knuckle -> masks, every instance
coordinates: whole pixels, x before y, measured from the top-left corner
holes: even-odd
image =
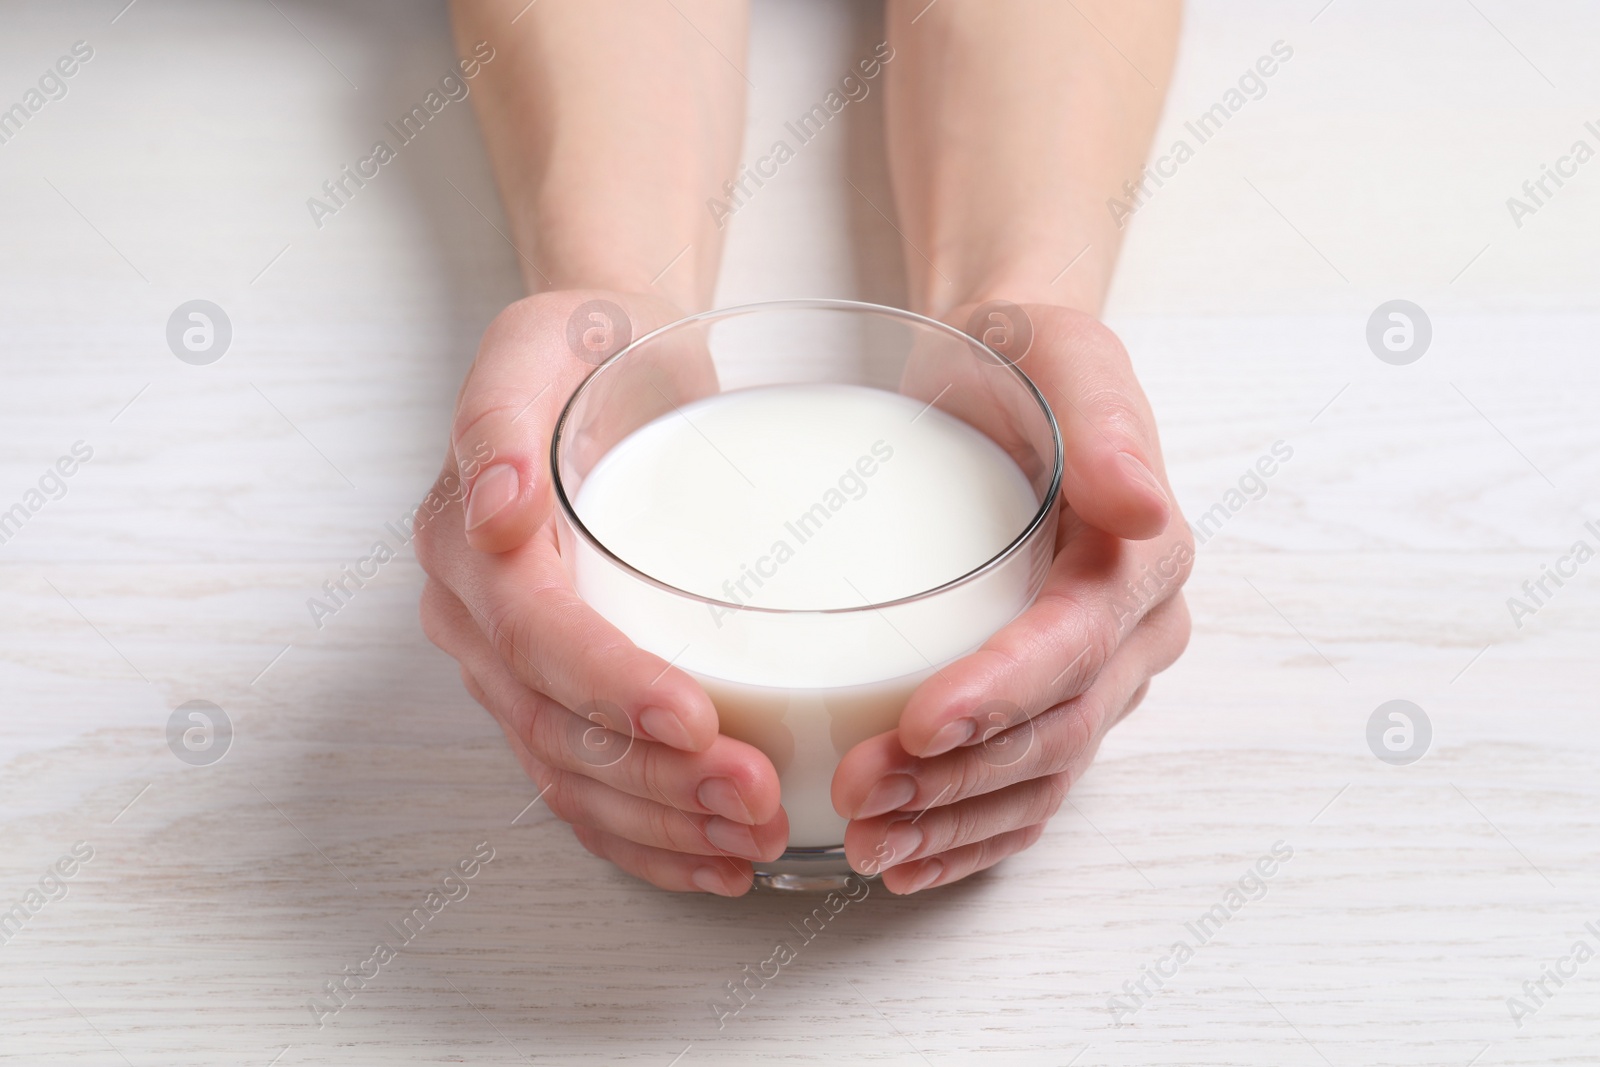
[[[1168,580],[1175,596],[1192,574],[1195,560],[1195,544],[1193,534],[1186,523],[1178,523],[1179,531],[1174,537],[1171,546],[1164,554],[1158,565],[1165,571],[1171,571]]]
[[[641,822],[649,843],[675,851],[685,851],[684,844],[679,828],[679,822],[673,818],[674,812],[663,805],[641,800],[638,804],[644,814]]]
[[[435,580],[429,579],[425,585],[419,605],[419,617],[424,634],[433,645],[447,652],[448,617],[445,612],[445,605],[441,598],[449,594]]]
[[[1027,806],[1022,821],[1025,827],[1040,824],[1055,816],[1065,802],[1065,798],[1070,786],[1070,774],[1065,771],[1044,777],[1041,781],[1042,788],[1037,790]]]
[[[1112,603],[1103,612],[1071,587],[1047,587],[1038,596],[1034,608],[1046,614],[1044,624],[1031,644],[1005,653],[1009,659],[1030,673],[1040,670],[1039,662],[1049,660],[1060,665],[1060,669],[1043,688],[1046,701],[1064,699],[1080,691],[1096,676],[1118,644],[1120,619]]]
[[[459,456],[465,444],[476,446],[480,441],[492,449],[491,438],[500,436],[492,433],[501,422],[509,423],[517,413],[527,406],[529,398],[521,393],[507,388],[496,387],[484,389],[474,395],[472,405],[458,407],[452,422],[450,437],[453,457]],[[480,466],[483,458],[473,451],[473,455]],[[451,467],[455,468],[457,462],[452,462]]]
[[[544,799],[546,806],[562,821],[576,825],[583,821],[579,817],[582,813],[579,800],[577,783],[574,776],[561,770],[551,769],[552,777],[546,788]]]
[[[1190,643],[1192,635],[1192,628],[1186,615],[1180,626],[1176,627],[1173,634],[1170,654],[1171,658],[1165,666],[1169,666],[1185,653]]]
[[[993,866],[1010,856],[1025,849],[1025,828],[1019,828],[996,836],[985,842],[980,869]]]
[[[952,804],[987,791],[989,787],[989,766],[980,759],[975,758],[975,750],[968,748],[958,748],[952,753],[948,763],[948,779],[941,787],[942,792],[934,796],[929,802],[929,806]]]
[[[924,855],[964,845],[981,839],[983,821],[978,806],[964,804],[951,807],[942,825],[942,833],[928,835],[929,839],[939,838],[932,848],[926,843],[920,850]]]
[[[676,888],[677,883],[672,877],[672,863],[657,853],[642,849],[637,851],[631,856],[629,865],[626,869],[637,877],[657,888],[669,890]]]
[[[525,740],[530,750],[541,759],[564,770],[581,771],[586,767],[574,756],[574,746],[582,742],[583,721],[563,707],[553,706],[553,714],[541,714],[529,708]],[[519,703],[536,704],[537,698],[531,694],[519,699]]]
[[[1063,332],[1073,350],[1093,357],[1097,363],[1106,363],[1131,369],[1131,361],[1119,336],[1094,315],[1074,309],[1052,308],[1050,313],[1056,327]]]
[[[1008,639],[994,641],[974,654],[973,659],[985,661],[984,665],[991,678],[1010,678],[1018,676],[1026,670],[1029,650],[1024,641],[1008,637]]]
[[[546,763],[565,769],[570,769],[569,753],[561,718],[553,715],[543,715],[535,713],[528,716],[525,731],[522,735],[530,752]],[[518,704],[524,699],[519,697]]]
[[[1114,367],[1109,367],[1083,384],[1080,402],[1089,413],[1099,431],[1112,441],[1130,442],[1149,453],[1151,436],[1151,422],[1146,401],[1133,375],[1131,366],[1119,343]]]
[[[1117,717],[1117,723],[1129,715],[1141,704],[1148,693],[1151,683],[1147,680],[1139,685]]]
[[[667,804],[671,803],[667,787],[670,780],[669,770],[665,762],[665,751],[658,745],[646,743],[634,747],[632,757],[638,786],[646,796]]]
[[[485,709],[489,709],[489,701],[487,695],[475,678],[465,665],[459,665],[459,673],[464,687],[477,703]]]
[[[610,856],[605,846],[604,838],[594,830],[575,824],[569,825],[577,841],[589,852],[596,857],[610,861]]]
[[[1187,649],[1192,633],[1192,619],[1185,599],[1180,592],[1171,601],[1171,608],[1164,621],[1164,635],[1168,641],[1170,658],[1164,666],[1174,662]]]
[[[1124,635],[1120,632],[1117,622],[1113,619],[1101,618],[1088,621],[1080,635],[1085,654],[1077,669],[1080,689],[1086,688],[1101,672],[1117,650]]]
[[[488,639],[497,656],[515,670],[525,661],[522,652],[525,639],[529,636],[530,622],[527,612],[518,601],[507,599],[492,603],[483,616]]]
[[[993,866],[1008,854],[1005,838],[1001,835],[983,840],[972,851],[971,856],[966,865],[965,877]]]
[[[1184,573],[1186,576],[1192,568],[1195,552],[1196,543],[1193,530],[1187,522],[1174,523],[1173,541],[1185,550],[1181,554],[1186,557]],[[1180,519],[1182,513],[1177,513]]]
[[[1114,440],[1123,439],[1143,444],[1148,434],[1147,423],[1142,405],[1136,397],[1129,393],[1125,385],[1106,381],[1098,384],[1090,389],[1086,398],[1087,404],[1095,413],[1100,423],[1100,428]]]
[[[1069,617],[1079,620],[1078,625],[1067,624],[1063,627],[1061,656],[1071,656],[1062,674],[1057,678],[1052,696],[1058,699],[1071,697],[1084,691],[1100,673],[1115,651],[1121,640],[1120,621],[1114,613],[1100,616],[1078,610],[1079,606],[1074,600]]]
[[[1040,717],[1038,736],[1038,768],[1046,774],[1057,774],[1070,768],[1087,752],[1092,742],[1097,725],[1103,716],[1103,702],[1091,691],[1066,704],[1061,705]]]
[[[547,706],[540,695],[520,689],[513,695],[510,706],[506,710],[507,726],[518,739],[536,758],[551,766],[566,767],[565,763],[555,758],[556,754],[544,750],[539,744],[541,728],[553,717],[546,713]]]
[[[1135,581],[1142,587],[1153,581],[1156,586],[1148,594],[1149,611],[1153,612],[1179,595],[1184,585],[1192,574],[1196,557],[1193,531],[1181,517],[1167,526],[1171,533],[1142,551],[1143,561],[1139,561],[1142,578]]]

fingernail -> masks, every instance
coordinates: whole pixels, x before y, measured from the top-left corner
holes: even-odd
[[[734,895],[728,888],[720,873],[714,867],[698,867],[690,874],[690,881],[697,888],[705,892],[726,896]]]
[[[707,819],[704,830],[706,836],[718,849],[749,859],[760,859],[759,848],[749,827],[731,821],[720,816],[712,816]]]
[[[967,742],[976,733],[977,725],[973,719],[956,719],[947,724],[937,732],[922,752],[922,757],[931,757],[945,753]]]
[[[886,832],[883,844],[887,854],[882,863],[882,867],[889,867],[908,860],[923,840],[922,831],[910,820],[900,820],[890,824]]]
[[[856,819],[870,818],[899,808],[909,802],[916,793],[916,781],[907,774],[895,773],[885,777],[874,786],[852,817]]]
[[[1146,487],[1165,503],[1167,497],[1166,492],[1151,470],[1142,462],[1130,453],[1124,452],[1118,453],[1129,472],[1138,482]]]
[[[903,896],[918,892],[927,888],[943,874],[945,868],[941,860],[933,859],[925,862],[919,875],[902,891]]]
[[[722,777],[707,778],[698,788],[696,795],[700,803],[718,815],[742,824],[755,824],[753,816],[743,801],[735,784],[731,779]]]
[[[691,738],[686,726],[676,715],[662,708],[651,707],[645,709],[640,713],[639,720],[640,725],[650,738],[678,749],[691,750]]]
[[[467,505],[465,520],[467,531],[475,529],[502,511],[515,500],[519,492],[519,477],[515,466],[503,463],[493,465],[482,472],[473,485]]]

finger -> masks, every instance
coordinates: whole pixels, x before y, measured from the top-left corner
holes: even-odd
[[[731,856],[696,856],[639,844],[582,824],[571,824],[576,835],[589,851],[660,887],[677,891],[697,890],[732,896],[741,895],[751,884],[751,868],[747,861]],[[530,780],[541,785],[539,800],[549,793],[545,786],[553,784],[556,772],[538,762],[505,722],[496,717]]]
[[[425,599],[448,598],[429,607],[440,643],[462,664],[463,679],[475,699],[505,725],[508,733],[544,766],[585,775],[636,797],[651,799],[680,810],[719,815],[749,825],[768,822],[777,817],[781,790],[770,760],[751,745],[719,734],[705,752],[688,753],[643,739],[597,730],[596,724],[522,685],[498,658],[461,605],[435,584]]]
[[[724,857],[715,859],[678,853],[639,844],[588,827],[574,825],[573,830],[581,844],[593,854],[614,864],[623,870],[659,888],[679,892],[706,892],[724,896],[739,896],[748,891],[753,883],[753,870],[748,862]]]
[[[1011,855],[1029,848],[1043,835],[1044,824],[1037,824],[1021,829],[1015,830],[917,862],[891,868],[883,874],[883,885],[892,893],[907,894],[957,881],[994,865]]]
[[[562,821],[585,826],[640,844],[693,855],[731,855],[750,860],[772,860],[781,855],[788,841],[787,816],[781,811],[768,823],[749,826],[718,816],[687,813],[656,802],[630,796],[583,775],[556,770],[544,796],[544,802]]]
[[[463,522],[469,544],[481,551],[502,552],[523,544],[548,517],[552,502],[548,454],[552,430],[569,396],[589,371],[653,326],[677,316],[662,301],[584,290],[568,290],[534,295],[509,306],[490,324],[458,398],[451,434],[452,454],[467,488]]]
[[[1102,736],[1141,698],[1151,676],[1171,665],[1181,651],[1189,622],[1181,601],[1176,599],[1153,614],[1117,652],[1087,691],[976,743],[925,759],[908,755],[894,731],[879,735],[854,746],[842,759],[833,779],[833,800],[837,811],[853,819],[869,819],[894,811],[917,811],[993,792],[1026,780],[1076,771],[1087,759]]]
[[[551,767],[585,776],[640,799],[651,800],[678,810],[723,817],[748,826],[774,821],[780,810],[780,786],[769,759],[751,745],[720,734],[709,749],[694,754],[642,739],[628,739],[597,727],[544,697],[532,695],[513,707],[512,724],[534,755]]]
[[[849,823],[845,835],[845,850],[852,867],[863,873],[871,873],[973,844],[1018,829],[1045,822],[1055,814],[1065,797],[1064,784],[1052,776],[1019,783],[1001,790],[918,812],[899,812]]]
[[[547,455],[550,433],[562,404],[586,371],[565,349],[565,312],[570,315],[587,293],[563,292],[537,295],[512,304],[497,316],[482,337],[477,356],[459,394],[451,432],[451,453],[467,489],[464,516],[466,535],[473,547],[485,551],[504,551],[522,543],[547,519],[551,502]]]
[[[1091,525],[1125,539],[1147,539],[1161,534],[1174,511],[1161,469],[1159,442],[1153,415],[1120,339],[1092,316],[1066,308],[1031,305],[1027,309],[1035,335],[1027,368],[1057,415],[1063,444],[1063,494],[1075,512]]]
[[[598,717],[617,732],[644,737],[684,750],[702,751],[711,745],[719,730],[715,708],[697,681],[661,657],[640,649],[578,597],[557,551],[553,531],[548,526],[520,549],[491,556],[470,549],[458,521],[459,505],[449,504],[436,520],[418,532],[415,547],[426,571],[468,609],[498,657],[507,663],[523,684],[590,718]]]
[[[912,694],[901,717],[899,736],[905,751],[927,756],[981,740],[986,734],[1085,691],[1121,644],[1149,613],[1173,599],[1193,565],[1193,546],[1187,531],[1176,532],[1157,542],[1133,543],[1087,528],[1059,551],[1037,599],[1025,612],[990,638],[978,651],[940,669]]]

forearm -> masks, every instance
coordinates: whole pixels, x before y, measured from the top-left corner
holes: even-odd
[[[721,252],[721,236],[706,206],[737,166],[744,116],[744,57],[748,14],[743,0],[674,0],[674,4],[642,4],[618,0],[453,0],[452,13],[458,49],[465,58],[479,41],[488,41],[497,53],[475,80],[473,97],[528,290],[595,288],[662,295],[686,311],[709,306]]]
[[[1106,205],[1109,198],[1126,199],[1125,181],[1137,183],[1162,105],[1177,45],[1180,0],[939,0],[889,0],[886,22],[897,60],[887,68],[886,101],[890,165],[913,302],[923,312],[940,316],[956,306],[993,299],[1062,305],[1099,315],[1120,246],[1121,228]]]

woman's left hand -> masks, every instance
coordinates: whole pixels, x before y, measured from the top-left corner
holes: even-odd
[[[862,873],[882,873],[885,887],[899,894],[957,881],[1033,844],[1093,758],[1106,732],[1142,701],[1152,676],[1174,663],[1187,644],[1191,621],[1180,590],[1194,561],[1193,539],[1167,487],[1152,413],[1120,340],[1092,316],[1062,307],[1029,305],[1033,344],[1019,361],[1056,411],[1064,447],[1063,497],[1054,561],[1036,602],[975,652],[940,669],[913,693],[896,730],[866,740],[847,753],[833,778],[832,802],[850,821],[844,842],[851,864]]]

